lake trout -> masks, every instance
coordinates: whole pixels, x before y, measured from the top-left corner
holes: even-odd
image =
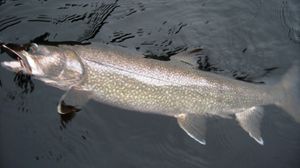
[[[273,104],[282,108],[293,117],[295,121],[300,122],[299,97],[299,66],[295,65],[289,70],[279,83],[271,86],[267,85],[248,83],[212,73],[199,70],[195,65],[196,58],[192,51],[186,51],[171,57],[171,61],[161,61],[153,59],[147,59],[140,53],[125,48],[98,43],[89,45],[40,45],[33,43],[24,49],[13,47],[2,43],[1,48],[11,55],[15,55],[19,60],[1,62],[1,65],[15,72],[22,71],[50,85],[67,91],[59,101],[57,109],[59,113],[64,114],[68,112],[64,107],[74,107],[75,111],[80,110],[83,105],[90,99],[126,109],[170,116],[177,118],[179,126],[191,137],[201,144],[206,144],[205,136],[206,132],[206,119],[211,116],[217,116],[236,119],[242,128],[256,141],[260,144],[265,144],[261,135],[260,125],[264,114],[263,106]]]

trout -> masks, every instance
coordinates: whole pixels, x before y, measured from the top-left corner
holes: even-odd
[[[145,58],[140,52],[120,47],[98,43],[87,45],[39,45],[32,42],[26,49],[11,47],[5,44],[1,44],[1,48],[8,53],[16,56],[18,60],[1,62],[2,66],[14,72],[22,71],[47,84],[66,91],[59,101],[57,108],[58,112],[62,114],[69,112],[65,107],[74,107],[75,111],[80,110],[85,103],[91,99],[114,106],[135,111],[152,113],[176,117],[179,125],[191,138],[202,144],[206,144],[206,119],[211,116],[217,116],[236,119],[241,127],[257,142],[262,145],[264,144],[260,127],[264,113],[264,105],[274,104],[280,107],[294,118],[296,122],[300,122],[300,113],[299,106],[300,102],[299,83],[299,65],[292,66],[277,84],[271,85],[254,84],[199,70],[195,64],[197,58],[192,50],[183,52],[171,57],[171,61],[162,61]]]

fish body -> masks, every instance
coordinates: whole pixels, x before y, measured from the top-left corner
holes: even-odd
[[[263,85],[257,85],[236,80],[195,69],[190,67],[177,65],[170,62],[164,62],[152,59],[146,59],[137,53],[124,50],[120,52],[120,48],[110,46],[92,47],[78,46],[80,47],[69,47],[79,55],[85,67],[86,78],[81,85],[83,90],[91,90],[96,100],[115,105],[124,108],[173,116],[183,113],[206,114],[227,115],[231,113],[235,110],[252,107],[258,104],[267,104],[272,102],[272,98],[267,88]]]
[[[264,143],[261,136],[260,125],[263,115],[263,105],[274,104],[283,108],[293,117],[299,122],[300,118],[298,114],[299,95],[297,89],[299,82],[298,76],[299,72],[298,66],[293,66],[289,72],[283,78],[281,82],[274,86],[260,85],[236,80],[208,72],[201,71],[194,67],[192,63],[186,60],[195,60],[192,52],[184,52],[167,62],[144,58],[140,53],[124,48],[102,44],[95,44],[86,46],[74,45],[45,46],[33,44],[28,51],[17,51],[3,44],[2,48],[9,52],[14,52],[22,59],[18,61],[3,62],[2,65],[12,70],[22,70],[51,85],[68,91],[61,98],[58,108],[58,112],[62,113],[66,113],[63,109],[64,105],[71,105],[78,109],[90,99],[127,109],[176,117],[181,128],[191,137],[202,144],[206,144],[205,138],[206,130],[206,121],[207,117],[214,115],[222,117],[235,117],[245,131],[260,144]]]

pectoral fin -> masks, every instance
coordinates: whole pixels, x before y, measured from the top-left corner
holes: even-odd
[[[245,112],[236,113],[236,118],[239,123],[244,130],[249,133],[250,136],[256,140],[259,144],[263,145],[264,143],[264,142],[261,136],[261,132],[260,127],[263,116],[263,108],[258,106],[256,106],[243,111]]]
[[[204,115],[194,114],[187,114],[183,113],[176,116],[178,123],[180,126],[187,134],[198,142],[204,145],[206,144],[205,138],[206,130],[206,119]]]
[[[90,93],[89,91],[81,90],[75,87],[71,87],[61,98],[57,107],[58,113],[62,114],[66,114],[80,111],[82,106],[90,99]]]

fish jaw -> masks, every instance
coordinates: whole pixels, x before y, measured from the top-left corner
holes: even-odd
[[[11,63],[9,63],[7,62],[2,65],[3,66],[9,69],[9,70],[17,72],[21,70],[26,73],[30,75],[32,70],[30,65],[29,65],[27,57],[26,58],[25,53],[28,57],[28,53],[24,51],[24,49],[25,47],[17,45],[15,45],[15,49],[8,44],[9,45],[3,44],[1,44],[0,46],[1,52],[2,50],[4,51],[9,55],[16,59],[19,63],[18,65],[15,61],[11,61]],[[19,47],[16,47],[17,46]]]
[[[1,62],[1,66],[11,71],[16,72],[22,71],[23,72],[26,74],[30,75],[41,76],[45,75],[41,68],[39,68],[39,67],[36,63],[25,51],[23,55],[24,58],[22,59],[10,61],[7,61]],[[27,60],[24,60],[25,59]]]
[[[1,66],[11,71],[18,72],[24,70],[20,61],[3,61],[5,62],[1,62]]]

